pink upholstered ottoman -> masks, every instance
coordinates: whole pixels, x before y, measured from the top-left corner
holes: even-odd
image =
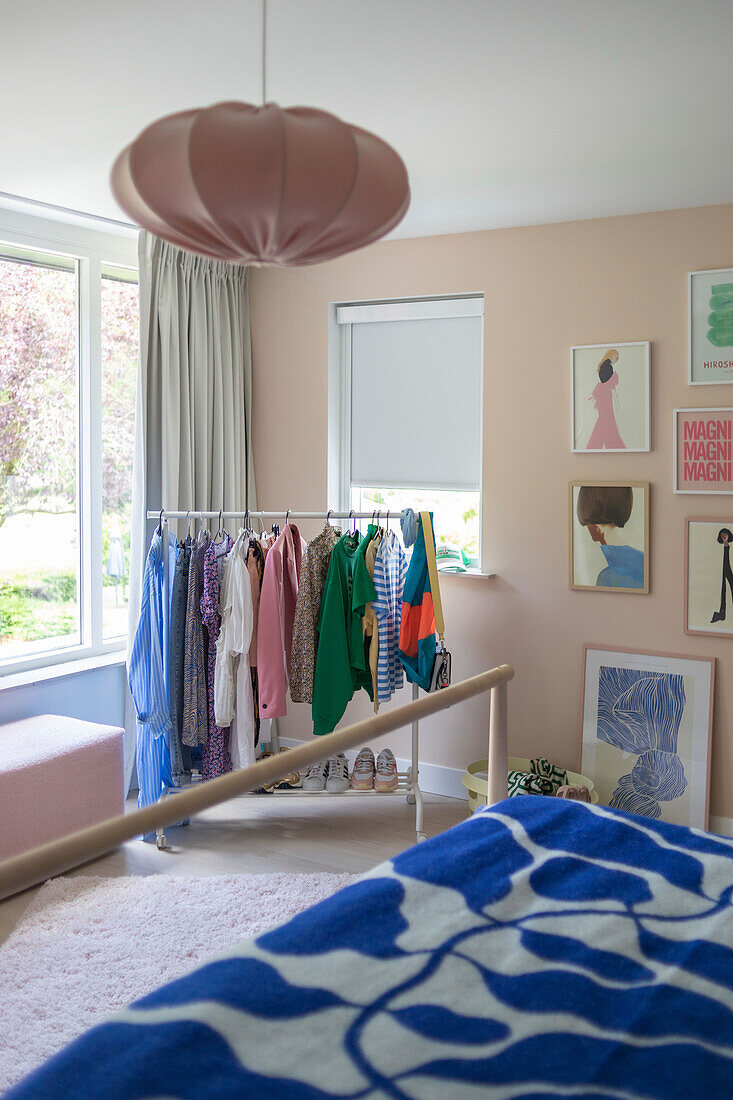
[[[6,858],[79,829],[124,812],[123,729],[53,715],[43,715],[0,726],[0,859]]]

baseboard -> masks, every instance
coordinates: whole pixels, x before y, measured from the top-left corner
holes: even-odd
[[[464,770],[421,762],[419,766],[419,781],[421,789],[426,793],[438,794],[467,801],[468,793],[461,781],[461,777],[465,774]],[[410,764],[409,760],[397,758],[398,770],[405,770]]]
[[[468,792],[461,782],[461,778],[464,773],[461,769],[421,762],[419,766],[419,781],[421,789],[425,793],[437,794],[464,800],[467,800]],[[279,738],[279,744],[284,747],[295,747],[305,742],[289,738]],[[398,770],[402,771],[407,769],[412,761],[404,758],[396,758]],[[346,753],[350,766],[352,766],[358,750],[351,750]]]
[[[709,819],[709,831],[716,834],[728,837],[733,837],[733,819],[725,817],[711,815]]]

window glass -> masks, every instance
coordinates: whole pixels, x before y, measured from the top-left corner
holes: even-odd
[[[137,272],[105,266],[102,272],[101,297],[102,419],[103,593],[103,637],[106,642],[127,634],[127,620],[135,398],[138,351],[138,296]]]
[[[444,544],[460,551],[462,564],[469,568],[477,568],[479,564],[480,533],[479,529],[480,493],[475,491],[381,488],[351,487],[351,508],[355,511],[368,511],[381,510],[383,522],[388,508],[394,517],[398,517],[403,508],[410,507],[416,511],[432,511],[434,515],[434,529],[436,545]],[[399,525],[390,522],[390,526],[399,531]],[[362,522],[363,529],[369,521]]]
[[[75,261],[14,250],[14,258],[0,253],[0,661],[80,643],[78,468],[79,383],[77,342],[78,320],[78,281]]]

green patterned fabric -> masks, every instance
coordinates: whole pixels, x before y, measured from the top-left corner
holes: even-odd
[[[555,792],[559,786],[566,785],[568,781],[566,770],[552,764],[545,758],[538,757],[530,760],[530,771],[535,774],[551,780]]]
[[[508,796],[512,797],[525,794],[535,794],[551,796],[555,795],[559,787],[568,783],[566,770],[553,765],[546,758],[538,757],[530,760],[530,772],[510,770],[508,774]]]

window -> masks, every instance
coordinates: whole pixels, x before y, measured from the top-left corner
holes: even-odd
[[[0,254],[0,658],[19,658],[50,647],[59,648],[80,643],[79,571],[78,426],[79,388],[77,340],[78,278],[76,261],[16,252],[13,258]]]
[[[42,232],[30,243],[28,229],[37,225],[28,217],[20,234],[2,221],[6,212],[0,210],[0,674],[97,654],[125,645],[132,453],[138,332],[137,279],[134,242],[96,231],[87,234],[68,225],[55,228],[53,239]]]
[[[483,346],[483,296],[477,296],[339,305],[334,310],[331,388],[331,448],[329,499],[338,499],[345,510],[400,512],[405,506],[434,511],[436,541],[458,549],[467,568],[480,568],[481,457]]]
[[[103,574],[103,636],[105,640],[125,637],[127,632],[127,591],[129,572],[135,400],[137,371],[139,298],[136,271],[104,265],[102,269],[101,290],[102,445]]]

